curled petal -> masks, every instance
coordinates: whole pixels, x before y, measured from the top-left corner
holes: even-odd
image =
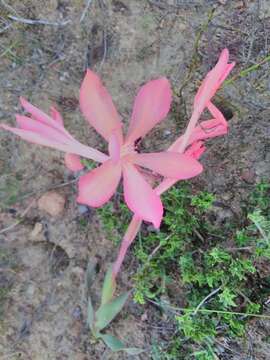
[[[228,127],[226,126],[218,120],[214,119],[204,121],[199,124],[194,130],[190,137],[189,144],[191,144],[199,140],[203,140],[208,139],[227,134],[228,130]]]
[[[216,120],[220,121],[220,123],[224,125],[226,128],[228,125],[228,124],[224,116],[220,110],[211,102],[210,101],[207,105],[207,107],[209,111]]]
[[[214,95],[223,82],[229,74],[233,67],[234,67],[235,63],[228,64],[229,57],[229,53],[228,49],[224,49],[221,54],[217,63],[213,69],[207,74],[200,87],[195,97],[194,104],[194,108],[197,108],[198,112],[204,111],[203,110]]]
[[[120,163],[116,164],[111,160],[108,160],[99,167],[95,169],[80,177],[79,182],[79,194],[77,200],[80,203],[88,205],[92,207],[99,207],[106,203],[112,196],[116,190],[121,177],[121,167]]]
[[[128,132],[126,141],[127,143],[134,142],[139,138],[145,136],[153,127],[164,119],[167,115],[169,111],[172,98],[172,94],[169,81],[165,78],[161,78],[149,82],[144,85],[139,91],[136,97],[134,104],[130,125]]]
[[[234,67],[235,66],[235,62],[233,62],[229,64],[228,63],[223,73],[219,79],[219,82],[218,87],[222,86],[221,85],[226,79]]]
[[[221,123],[220,120],[215,119],[211,119],[211,120],[202,121],[199,125],[195,127],[190,136],[188,141],[187,146],[190,145],[195,142],[200,140],[204,140],[227,134],[228,130],[227,122],[226,124]],[[176,140],[172,145],[170,148],[170,151],[178,151],[181,149],[183,141],[183,136],[182,136]]]
[[[122,132],[121,128],[122,124],[119,116],[112,101],[112,99],[106,88],[102,84],[100,79],[95,73],[88,69],[80,89],[80,104],[81,110],[85,117],[88,121],[96,130],[100,134],[108,141],[112,132],[116,129],[120,135]]]
[[[199,159],[204,152],[205,152],[206,148],[204,145],[205,144],[201,141],[200,141],[193,143],[185,152],[185,154],[196,159]]]
[[[160,198],[146,181],[143,177],[138,171],[132,164],[126,162],[123,167],[124,185],[124,194],[125,200],[129,208],[140,218],[153,223],[156,228],[159,228],[163,213],[163,207]]]
[[[84,169],[84,167],[81,162],[80,160],[80,156],[79,156],[75,154],[74,154],[69,153],[65,154],[65,164],[68,169],[75,172]]]
[[[235,63],[228,64],[229,54],[228,50],[224,49],[221,54],[217,64],[206,76],[201,85],[195,97],[194,104],[194,109],[190,120],[182,140],[178,151],[183,153],[190,140],[190,137],[199,119],[201,114],[204,110],[209,104],[211,99],[219,88],[232,69],[234,67]]]
[[[162,152],[158,153],[140,154],[135,154],[132,158],[133,162],[138,165],[145,167],[151,170],[160,174],[165,177],[172,178],[180,180],[188,179],[198,175],[203,169],[201,164],[195,159],[185,154],[181,154],[176,152]]]

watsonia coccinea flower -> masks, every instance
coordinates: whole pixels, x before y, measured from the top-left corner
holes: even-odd
[[[21,103],[23,107],[31,116],[16,115],[18,127],[14,128],[4,124],[0,125],[4,129],[12,132],[27,141],[59,150],[66,153],[65,160],[67,166],[72,170],[81,170],[83,167],[80,161],[80,156],[94,160],[102,164],[79,178],[79,187],[78,202],[94,207],[102,206],[112,197],[123,174],[124,195],[126,203],[138,218],[152,222],[158,229],[163,215],[163,207],[159,195],[152,188],[140,171],[139,167],[143,167],[175,181],[192,178],[202,172],[202,166],[194,156],[172,150],[163,152],[141,154],[137,152],[135,144],[138,139],[144,137],[152,128],[166,117],[170,107],[172,96],[169,81],[165,78],[160,78],[149,82],[142,86],[135,99],[129,127],[126,137],[123,135],[121,119],[115,108],[110,95],[96,74],[88,69],[80,90],[80,104],[81,110],[87,120],[108,143],[108,155],[78,142],[64,127],[62,118],[56,109],[52,107],[50,116],[46,114],[21,97]]]

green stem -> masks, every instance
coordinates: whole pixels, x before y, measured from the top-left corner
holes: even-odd
[[[264,59],[257,63],[247,68],[242,70],[237,74],[231,78],[227,80],[223,83],[223,87],[232,83],[239,78],[245,77],[247,75],[251,72],[256,70],[264,64],[270,61],[270,55],[264,58]]]
[[[270,319],[270,315],[257,314],[247,313],[228,311],[223,310],[207,309],[203,309],[187,308],[181,308],[172,306],[165,303],[154,301],[150,299],[148,299],[148,301],[162,308],[167,308],[172,311],[177,311],[194,313],[196,311],[197,314],[198,312],[223,314],[232,315],[236,315],[245,316],[256,317],[266,319]],[[175,315],[181,316],[181,314],[177,314]]]
[[[248,313],[236,312],[228,311],[216,310],[204,309],[200,309],[196,311],[198,312],[213,313],[221,314],[234,315],[248,316],[253,317],[263,318],[266,319],[270,319],[270,316],[261,314],[256,314]],[[179,308],[180,311],[187,312],[193,312],[196,310],[194,309],[184,309]]]

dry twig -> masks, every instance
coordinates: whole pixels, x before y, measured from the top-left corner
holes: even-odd
[[[90,6],[92,2],[92,0],[88,0],[86,5],[84,9],[80,18],[80,23],[82,23],[86,15],[87,11],[88,11]]]
[[[4,233],[12,229],[18,225],[18,224],[22,222],[24,217],[31,208],[33,205],[35,201],[35,199],[34,199],[25,210],[21,215],[19,219],[15,222],[7,227],[1,230],[0,229],[0,234]]]
[[[71,20],[66,20],[59,22],[53,22],[41,19],[28,19],[11,15],[8,15],[8,18],[15,21],[30,25],[41,25],[60,26],[64,26],[71,22]]]

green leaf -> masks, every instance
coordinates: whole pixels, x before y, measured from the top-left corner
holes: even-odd
[[[235,304],[234,300],[236,297],[232,290],[227,287],[225,287],[222,293],[218,295],[220,301],[223,305],[223,306],[227,308],[228,307],[232,306],[232,307],[236,306],[236,302]]]
[[[125,347],[125,345],[118,339],[114,336],[109,334],[101,334],[101,337],[105,344],[114,352],[123,350]]]
[[[124,351],[130,355],[138,355],[145,351],[144,349],[136,348],[126,348],[122,350]]]
[[[114,352],[120,351],[124,351],[130,355],[137,355],[145,351],[145,350],[138,348],[128,348],[118,339],[112,335],[108,334],[101,334],[100,336],[106,345]]]
[[[86,274],[85,283],[86,281],[86,290],[89,295],[90,289],[95,279],[96,275],[96,270],[97,262],[95,261],[89,261],[87,265]]]
[[[90,299],[90,295],[88,298],[87,311],[87,324],[91,329],[93,328],[94,318],[94,311],[91,298]]]
[[[110,266],[105,276],[105,277],[103,285],[102,292],[101,305],[103,305],[107,303],[112,299],[116,286],[114,279],[113,281],[112,272],[112,266]]]
[[[129,295],[129,292],[126,292],[110,302],[100,306],[96,313],[96,322],[95,327],[100,331],[106,327],[115,317],[121,310],[123,307]]]

